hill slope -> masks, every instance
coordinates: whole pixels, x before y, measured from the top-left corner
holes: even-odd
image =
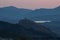
[[[41,25],[39,25],[34,22],[33,21],[24,19],[25,20],[20,20],[22,21],[18,23],[20,24],[12,24],[5,22],[0,21],[0,37],[8,38],[6,37],[10,38],[14,38],[19,37],[17,38],[22,37],[22,38],[25,37],[30,40],[31,39],[41,40],[40,39],[42,40],[42,38],[45,39],[51,39],[51,38],[55,40],[56,40],[57,35],[49,29]],[[24,23],[25,23],[25,24],[24,25]],[[27,23],[28,23],[28,24],[27,25]]]

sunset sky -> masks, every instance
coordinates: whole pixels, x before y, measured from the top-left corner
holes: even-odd
[[[0,0],[0,7],[13,6],[20,8],[24,8],[31,9],[44,8],[52,8],[56,7],[60,5],[60,0]]]

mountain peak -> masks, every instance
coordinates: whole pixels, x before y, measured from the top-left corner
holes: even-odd
[[[51,30],[50,30],[44,26],[40,24],[38,24],[33,21],[26,18],[21,20],[20,20],[18,24],[21,25],[23,25],[25,28],[30,29],[28,28],[33,28],[35,30],[42,31],[43,32],[52,33]]]
[[[54,9],[59,9],[60,11],[60,6],[59,6]]]
[[[9,6],[7,7],[16,8],[15,6],[14,6]]]
[[[6,7],[2,7],[5,8],[17,8],[13,6],[8,6]]]
[[[34,23],[33,21],[26,18],[23,19],[19,21],[19,24],[23,24]]]

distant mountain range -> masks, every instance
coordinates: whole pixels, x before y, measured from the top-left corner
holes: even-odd
[[[21,8],[18,8],[11,6],[9,7],[0,8],[0,20],[3,21],[11,23],[18,23],[18,21],[25,18],[30,19],[34,21],[41,21],[39,20],[43,21],[41,20],[46,21],[44,20],[53,21],[50,23],[42,24],[47,27],[48,27],[53,31],[59,34],[60,36],[60,6],[56,8],[52,9],[47,9],[43,8],[34,10],[25,9]]]
[[[7,21],[12,23],[16,23],[20,20],[24,18],[27,18],[35,21],[36,20],[47,20],[58,21],[56,20],[60,21],[60,6],[56,8],[52,9],[44,9],[44,8],[33,10],[26,9],[20,8],[21,9],[11,6],[9,7],[0,8],[0,20]]]
[[[51,40],[57,40],[59,39],[55,39],[59,36],[53,32],[48,28],[47,28],[44,26],[40,24],[38,24],[33,21],[26,19],[22,19],[24,20],[20,20],[18,24],[13,24],[6,22],[0,21],[0,37],[7,38],[14,38],[15,40],[19,38],[20,40],[20,38],[25,39],[23,38],[30,40],[34,39],[35,40],[48,40],[46,39]]]

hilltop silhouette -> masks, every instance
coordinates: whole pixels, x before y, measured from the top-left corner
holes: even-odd
[[[18,24],[13,24],[6,22],[0,21],[0,37],[9,39],[10,38],[14,39],[15,40],[48,40],[46,39],[51,40],[52,39],[53,40],[57,40],[57,36],[58,37],[56,33],[52,32],[49,28],[47,28],[44,26],[40,24],[40,25],[28,19],[22,19],[24,20],[20,20]]]

